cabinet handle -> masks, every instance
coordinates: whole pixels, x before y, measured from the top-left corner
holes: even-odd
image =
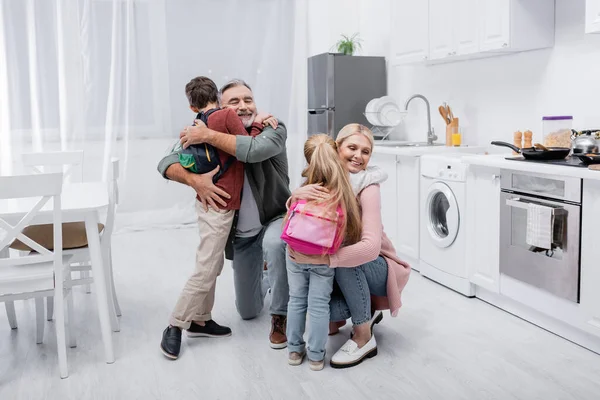
[[[501,175],[495,174],[492,175],[492,180],[499,180],[501,177]]]
[[[452,56],[452,52],[450,52],[446,55],[448,56]]]
[[[429,58],[427,56],[423,56],[423,60],[427,60]]]
[[[508,44],[507,43],[503,43],[502,47],[504,48],[508,47]]]

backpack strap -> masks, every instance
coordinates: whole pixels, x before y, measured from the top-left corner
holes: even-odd
[[[198,119],[202,121],[205,125],[208,125],[208,117],[214,112],[218,111],[220,109],[218,108],[214,108],[203,112],[201,112],[197,114],[196,119]]]
[[[217,111],[221,109],[219,108],[212,108],[214,109],[206,110],[208,111],[198,113],[196,119],[200,119],[206,125],[208,125],[208,118],[212,113]],[[237,160],[235,156],[230,156],[222,167],[218,174],[215,177],[217,178],[228,170],[229,167]]]

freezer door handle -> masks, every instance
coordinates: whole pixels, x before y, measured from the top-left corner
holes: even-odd
[[[308,110],[309,114],[315,115],[320,114],[324,114],[326,110],[325,109],[322,109],[318,110]]]

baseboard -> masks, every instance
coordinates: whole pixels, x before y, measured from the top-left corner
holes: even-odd
[[[475,297],[475,287],[467,278],[463,278],[453,275],[434,267],[427,263],[421,260],[420,263],[420,274],[427,278],[443,285],[467,297]]]
[[[559,320],[531,308],[517,301],[505,296],[490,291],[478,286],[476,288],[476,297],[483,301],[503,310],[545,330],[598,354],[600,354],[600,338]]]

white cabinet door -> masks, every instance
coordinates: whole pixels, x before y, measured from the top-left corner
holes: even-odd
[[[480,37],[481,41],[480,46],[481,51],[486,51],[502,49],[510,46],[510,22],[511,0],[485,0],[479,2],[480,9],[479,10],[480,31],[481,33]]]
[[[401,258],[408,258],[407,261],[413,262],[418,262],[419,258],[420,232],[420,215],[419,204],[420,188],[419,184],[420,180],[420,159],[417,157],[411,157],[397,156],[397,167],[396,171],[397,187],[397,197],[396,201],[397,215],[397,240],[394,244],[397,252]]]
[[[445,58],[453,56],[455,51],[454,26],[456,22],[454,19],[454,2],[447,0],[429,0],[429,25],[430,29],[429,48],[429,56],[432,60]]]
[[[600,220],[600,181],[584,179],[583,183],[581,243],[580,272],[580,303],[586,317],[584,327],[587,330],[597,335],[600,335],[600,271],[598,259],[598,223]]]
[[[425,61],[428,59],[429,47],[429,25],[428,21],[429,7],[428,1],[422,0],[417,1],[411,0],[392,0],[391,27],[391,36],[390,40],[391,52],[391,61],[392,65],[398,65]]]
[[[466,217],[467,265],[470,281],[475,284],[493,292],[499,293],[499,277],[500,207],[500,170],[494,168],[471,166],[468,175],[467,182]]]
[[[382,221],[385,232],[395,246],[397,242],[397,234],[398,230],[397,223],[397,205],[396,201],[397,197],[396,160],[396,155],[379,154],[375,153],[370,160],[369,165],[375,165],[382,169],[388,173],[388,179],[380,185],[381,191],[381,199]]]
[[[586,33],[600,33],[600,0],[586,0]]]
[[[455,0],[454,13],[454,47],[453,51],[458,55],[465,55],[475,53],[479,51],[479,27],[475,21],[479,20],[480,0]]]

